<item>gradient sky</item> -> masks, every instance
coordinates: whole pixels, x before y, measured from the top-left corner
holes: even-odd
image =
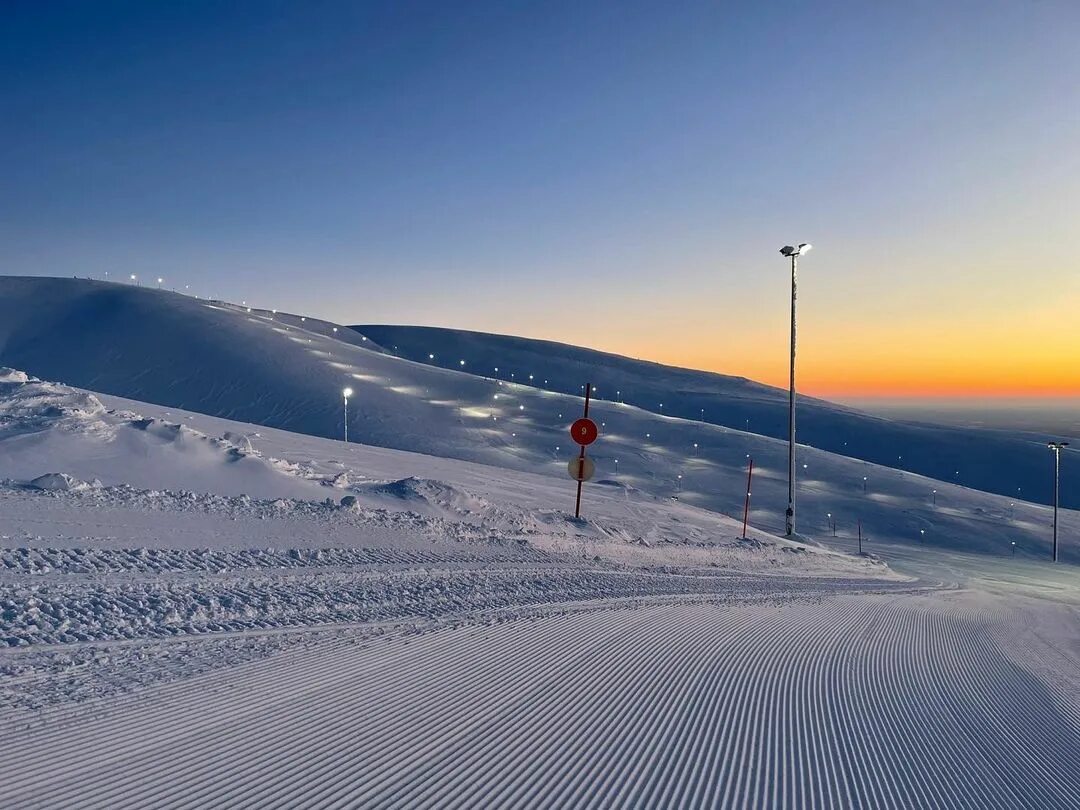
[[[800,269],[800,383],[806,391],[830,397],[1080,395],[1080,5],[1073,0],[787,3],[655,2],[48,2],[8,2],[0,6],[0,273],[165,278],[196,293],[325,316],[336,321],[433,324],[548,338],[785,385],[789,275],[777,248],[786,243],[815,243]]]

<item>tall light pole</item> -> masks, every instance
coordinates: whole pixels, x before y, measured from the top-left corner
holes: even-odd
[[[353,390],[347,386],[343,391],[344,407],[344,419],[343,423],[344,429],[344,439],[345,443],[348,443],[348,403],[349,397],[353,394]]]
[[[1056,564],[1058,560],[1058,521],[1060,469],[1060,455],[1063,448],[1068,446],[1069,442],[1048,442],[1048,448],[1055,454],[1054,495],[1053,545],[1053,560]]]
[[[795,378],[796,338],[797,265],[797,258],[811,249],[811,244],[803,243],[797,247],[785,246],[779,252],[791,259],[791,313],[789,411],[789,464],[788,487],[788,507],[786,513],[786,536],[794,536],[795,528],[794,514],[795,506],[795,399],[796,395]]]

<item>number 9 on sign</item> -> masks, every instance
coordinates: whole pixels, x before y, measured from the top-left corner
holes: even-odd
[[[570,430],[570,434],[574,442],[580,445],[585,446],[592,444],[598,438],[598,428],[593,420],[586,418],[580,418],[573,423]]]

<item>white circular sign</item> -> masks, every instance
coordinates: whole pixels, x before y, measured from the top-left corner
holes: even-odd
[[[568,464],[568,473],[571,478],[578,481],[588,481],[595,475],[595,464],[589,457],[573,457]]]

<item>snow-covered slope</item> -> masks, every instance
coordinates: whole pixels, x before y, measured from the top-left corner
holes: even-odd
[[[581,398],[522,383],[501,381],[414,362],[385,353],[364,336],[322,321],[204,301],[156,290],[81,280],[0,278],[0,359],[38,376],[159,405],[253,423],[249,433],[268,426],[328,437],[341,436],[341,390],[346,384],[356,390],[350,405],[350,437],[360,442],[538,474],[551,482],[552,508],[565,508],[573,494],[565,471],[571,452],[565,428],[581,411]],[[1017,542],[1020,554],[1046,555],[1049,547],[1049,509],[808,448],[800,455],[799,528],[805,535],[830,536],[833,515],[839,541],[854,544],[859,525],[872,542],[886,539],[1005,554]],[[748,455],[756,461],[751,523],[773,532],[782,526],[786,448],[783,440],[658,413],[601,398],[591,413],[602,425],[602,437],[590,452],[598,465],[597,481],[587,492],[638,492],[733,515],[741,515]],[[1075,514],[1063,518],[1064,536],[1075,531]],[[963,444],[970,432],[958,431],[956,442]],[[213,436],[240,429],[222,426]],[[1065,559],[1076,556],[1066,542]]]
[[[94,544],[115,549],[136,544],[171,549],[190,546],[194,535],[199,548],[244,549],[287,546],[307,548],[413,546],[449,541],[578,553],[638,564],[726,565],[740,570],[792,568],[794,573],[887,575],[878,564],[752,531],[750,542],[736,542],[741,526],[728,518],[682,503],[609,484],[589,494],[590,522],[575,521],[565,507],[568,481],[465,462],[323,439],[129,401],[96,396],[0,367],[0,490],[10,501],[3,510],[8,531],[37,525],[68,526],[74,513],[93,514],[111,533]],[[69,536],[59,530],[30,544],[69,547],[87,539],[76,531]],[[225,528],[205,523],[201,536],[190,527],[192,512],[225,519]],[[110,521],[101,511],[135,513],[134,526],[153,529],[149,536],[128,530],[134,520]],[[283,518],[301,522],[303,528],[279,534],[274,523]],[[37,492],[57,493],[54,499],[35,497]],[[140,520],[147,513],[159,519]]]
[[[788,391],[738,377],[678,368],[553,342],[459,330],[417,326],[363,325],[352,328],[399,356],[432,365],[536,385],[564,393],[578,393],[583,382],[592,381],[603,398],[622,401],[648,411],[745,430],[785,440],[788,432]],[[820,449],[1015,498],[1048,504],[1052,497],[1045,437],[996,431],[926,425],[886,419],[804,395],[799,400],[797,434],[800,442]],[[1062,493],[1067,505],[1080,509],[1080,487],[1073,487]]]
[[[183,424],[143,416],[131,411],[107,410],[96,395],[28,377],[25,373],[0,367],[0,443],[3,459],[0,463],[0,477],[32,483],[35,487],[55,490],[125,484],[149,488],[197,491],[262,498],[313,497],[322,490],[316,482],[295,474],[295,467],[285,462],[265,459],[251,451],[250,432],[227,431],[213,438]]]
[[[739,582],[767,578],[779,590],[901,585],[908,581],[876,560],[752,531],[743,541],[736,521],[689,505],[614,486],[596,487],[589,496],[589,522],[577,521],[566,508],[565,484],[550,477],[387,449],[360,446],[177,411],[146,415],[154,406],[125,401],[116,409],[96,396],[0,367],[0,584],[5,585],[0,624],[0,648],[39,644],[324,624],[329,621],[359,622],[586,599],[713,592],[720,581],[728,592]],[[274,571],[295,572],[281,581]],[[812,584],[809,577],[838,584]]]
[[[704,490],[675,501],[611,479],[587,486],[584,523],[569,515],[572,489],[556,468],[536,473],[314,437],[76,390],[4,368],[0,382],[0,746],[8,754],[0,795],[4,807],[291,806],[646,806],[1075,807],[1080,795],[1075,750],[1080,734],[1075,567],[1036,560],[959,554],[948,546],[982,548],[1027,531],[1021,518],[985,520],[1002,498],[956,487],[938,490],[949,501],[932,511],[905,491],[912,475],[880,468],[861,505],[894,530],[915,514],[951,530],[932,547],[889,545],[876,536],[869,547],[921,575],[913,582],[868,559],[751,532],[751,542],[736,540],[737,522],[690,505]],[[718,449],[737,439],[767,457],[769,440],[709,426]],[[853,461],[815,451],[810,461],[841,482]],[[783,493],[783,478],[768,466],[756,494],[772,503]],[[844,497],[819,480],[803,492],[803,503]],[[699,458],[702,477],[723,482],[723,465]],[[675,435],[685,425],[640,414]],[[525,428],[522,442],[535,458],[536,430]],[[824,538],[825,545],[852,551],[850,539]],[[1077,513],[1066,514],[1066,532],[1077,532]],[[671,464],[658,447],[647,463]],[[281,486],[293,496],[269,498]]]

